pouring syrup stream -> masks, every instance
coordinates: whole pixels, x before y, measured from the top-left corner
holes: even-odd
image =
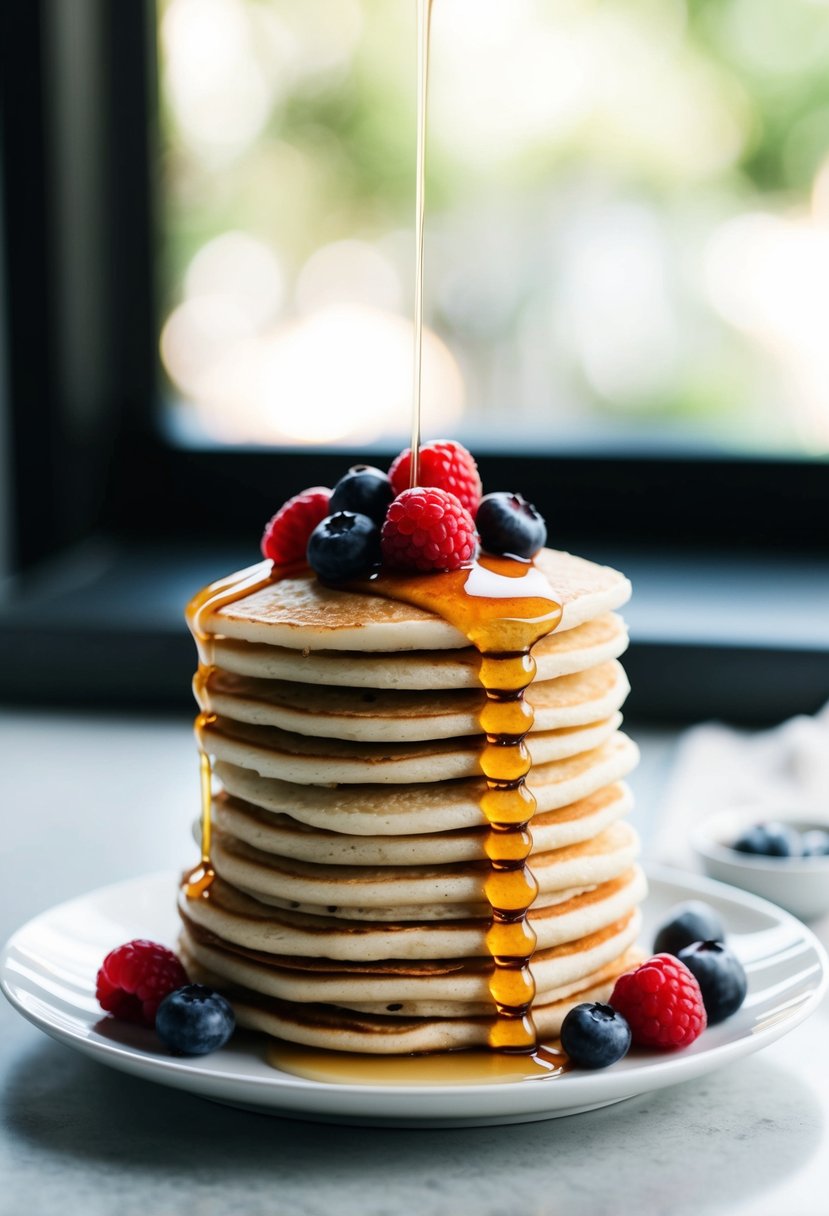
[[[416,161],[415,240],[414,335],[412,417],[410,483],[412,488],[418,485],[421,430],[423,303],[425,180],[428,92],[430,39],[432,0],[417,0],[417,128]]]

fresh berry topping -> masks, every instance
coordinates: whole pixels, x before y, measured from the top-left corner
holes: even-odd
[[[285,502],[268,523],[262,536],[261,547],[262,555],[278,564],[282,564],[305,560],[308,541],[313,530],[329,513],[330,489],[317,486],[306,490]]]
[[[425,571],[455,571],[474,557],[477,549],[477,535],[472,517],[453,494],[441,489],[417,487],[402,492],[391,505],[382,529],[381,545],[383,561],[394,569]]]
[[[388,476],[380,470],[367,465],[358,465],[352,467],[336,484],[331,495],[328,511],[332,514],[341,511],[347,511],[368,516],[379,526],[383,523],[389,505],[394,498],[395,494]]]
[[[725,931],[722,921],[713,908],[701,901],[691,900],[678,905],[671,909],[668,919],[660,926],[654,941],[654,953],[665,953],[677,956],[683,948],[695,942],[707,940],[725,941]]]
[[[307,543],[307,561],[319,577],[330,582],[337,582],[355,577],[362,573],[379,560],[380,552],[380,531],[374,522],[365,515],[341,511],[322,520],[312,531]]]
[[[742,853],[773,857],[802,856],[802,844],[800,834],[794,828],[779,822],[772,821],[751,826],[735,842],[732,848]]]
[[[526,502],[521,495],[503,492],[488,494],[481,500],[476,517],[476,523],[480,536],[483,549],[489,553],[503,555],[507,554],[522,558],[530,558],[545,545],[547,537],[545,521],[532,504]]]
[[[802,834],[802,857],[813,857],[829,855],[829,832],[822,829],[809,829]]]
[[[717,1024],[730,1016],[743,1004],[747,990],[747,977],[741,962],[721,941],[698,941],[684,948],[679,954],[679,959],[694,975],[700,987],[709,1025]]]
[[[124,1021],[142,1023],[152,1027],[160,1003],[169,993],[187,983],[187,975],[179,959],[168,948],[148,940],[136,939],[115,949],[108,954],[97,974],[96,997],[103,1009]]]
[[[481,497],[482,485],[475,460],[465,447],[452,440],[436,440],[423,445],[419,448],[417,486],[422,487],[435,487],[448,492],[456,497],[464,508],[474,517]],[[389,477],[395,493],[399,495],[410,487],[411,477],[411,449],[407,448],[394,461],[389,471]]]
[[[702,1033],[707,1023],[705,1008],[699,984],[685,965],[670,954],[657,954],[637,969],[620,977],[616,982],[609,1003],[627,1019],[631,1029],[633,1043],[638,1046],[665,1049],[674,1049],[688,1046]]]
[[[562,1047],[572,1062],[579,1067],[593,1069],[607,1067],[620,1059],[628,1052],[631,1042],[631,1030],[625,1018],[610,1006],[597,1003],[583,1003],[571,1008],[565,1017],[561,1027],[560,1036]]]
[[[235,1028],[235,1017],[231,1006],[222,995],[204,986],[192,984],[182,987],[168,995],[159,1006],[155,1021],[156,1031],[159,1037],[174,1053],[191,1056],[203,1055],[218,1049],[228,1041]]]

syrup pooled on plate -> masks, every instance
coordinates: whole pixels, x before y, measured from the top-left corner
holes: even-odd
[[[408,1086],[475,1085],[531,1081],[560,1076],[568,1067],[567,1055],[556,1049],[541,1047],[532,1054],[509,1054],[501,1052],[474,1050],[403,1056],[372,1055],[324,1050],[274,1040],[267,1048],[266,1061],[281,1071],[319,1082],[360,1085]]]

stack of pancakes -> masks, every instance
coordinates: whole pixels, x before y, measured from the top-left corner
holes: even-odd
[[[455,627],[426,611],[369,593],[328,589],[310,573],[280,580],[206,616],[208,667],[196,687],[202,710],[214,716],[201,735],[222,788],[214,797],[212,859],[217,878],[201,898],[181,896],[182,954],[192,978],[229,990],[240,1023],[297,1043],[350,1051],[391,1053],[437,1051],[485,1045],[493,1011],[489,988],[486,826],[479,804],[485,785],[478,762],[483,740],[478,718],[486,699],[478,679],[479,656]],[[580,1000],[606,1000],[616,976],[633,965],[645,880],[636,864],[637,838],[623,818],[632,803],[623,779],[636,763],[637,749],[619,729],[628,683],[617,659],[627,644],[625,627],[615,612],[631,591],[623,575],[567,554],[544,550],[535,559],[564,610],[560,627],[533,648],[538,672],[526,695],[536,715],[527,743],[534,763],[526,781],[537,800],[530,865],[540,891],[528,915],[539,942],[530,966],[538,988],[532,1012],[541,1040],[556,1037],[565,1011]]]

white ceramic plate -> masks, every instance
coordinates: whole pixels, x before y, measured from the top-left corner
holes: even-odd
[[[279,1072],[264,1061],[264,1037],[237,1035],[225,1049],[205,1057],[184,1060],[164,1054],[152,1031],[122,1025],[101,1015],[94,996],[95,973],[105,953],[114,946],[138,936],[173,944],[177,931],[174,875],[152,875],[107,887],[54,908],[29,922],[11,938],[0,959],[0,982],[5,995],[23,1015],[53,1037],[117,1069],[225,1103],[269,1113],[322,1121],[411,1126],[468,1126],[540,1120],[582,1112],[699,1076],[767,1045],[798,1025],[816,1007],[827,984],[827,959],[821,946],[805,926],[773,905],[739,890],[709,880],[667,871],[650,872],[651,891],[645,906],[645,943],[651,942],[654,928],[675,902],[692,897],[704,898],[722,914],[731,944],[749,971],[749,992],[743,1008],[727,1022],[708,1029],[692,1047],[676,1054],[634,1053],[608,1069],[518,1082],[433,1086],[323,1084]]]

